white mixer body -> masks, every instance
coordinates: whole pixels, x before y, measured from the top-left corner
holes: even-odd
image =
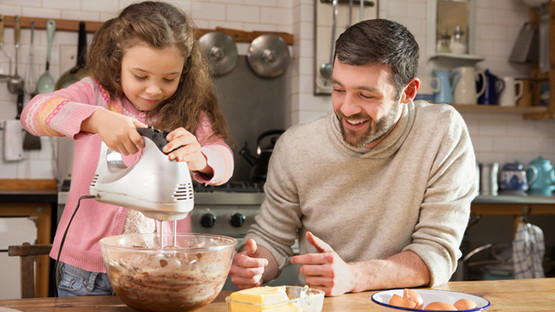
[[[147,217],[162,221],[169,220],[177,220],[185,218],[194,206],[194,194],[191,175],[185,162],[170,161],[166,155],[160,151],[153,141],[145,137],[145,150],[139,161],[128,168],[122,161],[121,154],[109,149],[103,141],[101,145],[101,152],[96,171],[90,186],[90,194],[95,196],[98,201],[120,206],[140,211]]]

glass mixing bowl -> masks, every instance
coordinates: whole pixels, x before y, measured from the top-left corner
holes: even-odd
[[[135,233],[109,237],[100,240],[103,257],[112,286],[118,297],[128,306],[141,311],[189,311],[198,309],[212,302],[220,292],[227,277],[235,250],[236,240],[227,236],[203,234],[177,234],[175,244],[172,235],[164,235],[162,245],[158,234],[145,234]]]

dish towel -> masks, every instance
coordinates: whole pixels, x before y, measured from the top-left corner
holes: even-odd
[[[23,135],[22,128],[21,124],[19,120],[5,120],[4,126],[3,149],[3,153],[4,161],[10,162],[11,161],[18,161],[23,160],[24,156],[23,149]]]
[[[513,244],[513,253],[514,275],[514,279],[539,278],[545,277],[542,262],[545,250],[543,231],[537,226],[527,223],[521,223],[518,225]]]

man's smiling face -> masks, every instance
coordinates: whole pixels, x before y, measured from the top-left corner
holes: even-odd
[[[332,104],[335,112],[340,121],[341,130],[345,141],[352,146],[359,147],[367,146],[374,147],[386,133],[393,127],[400,117],[402,103],[399,101],[395,87],[390,78],[391,70],[387,65],[379,64],[370,64],[354,66],[341,63],[336,58],[331,79],[332,85]]]

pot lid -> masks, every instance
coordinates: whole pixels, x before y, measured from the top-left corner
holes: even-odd
[[[274,78],[280,76],[285,70],[289,62],[289,50],[285,41],[280,36],[273,34],[264,34],[259,36],[252,41],[247,53],[247,60],[252,70],[258,75],[267,78]]]
[[[222,32],[216,31],[207,33],[200,38],[199,41],[200,46],[203,53],[206,57],[209,65],[210,73],[215,76],[221,76],[226,74],[233,70],[236,64],[238,52],[237,51],[237,47],[232,37]]]

